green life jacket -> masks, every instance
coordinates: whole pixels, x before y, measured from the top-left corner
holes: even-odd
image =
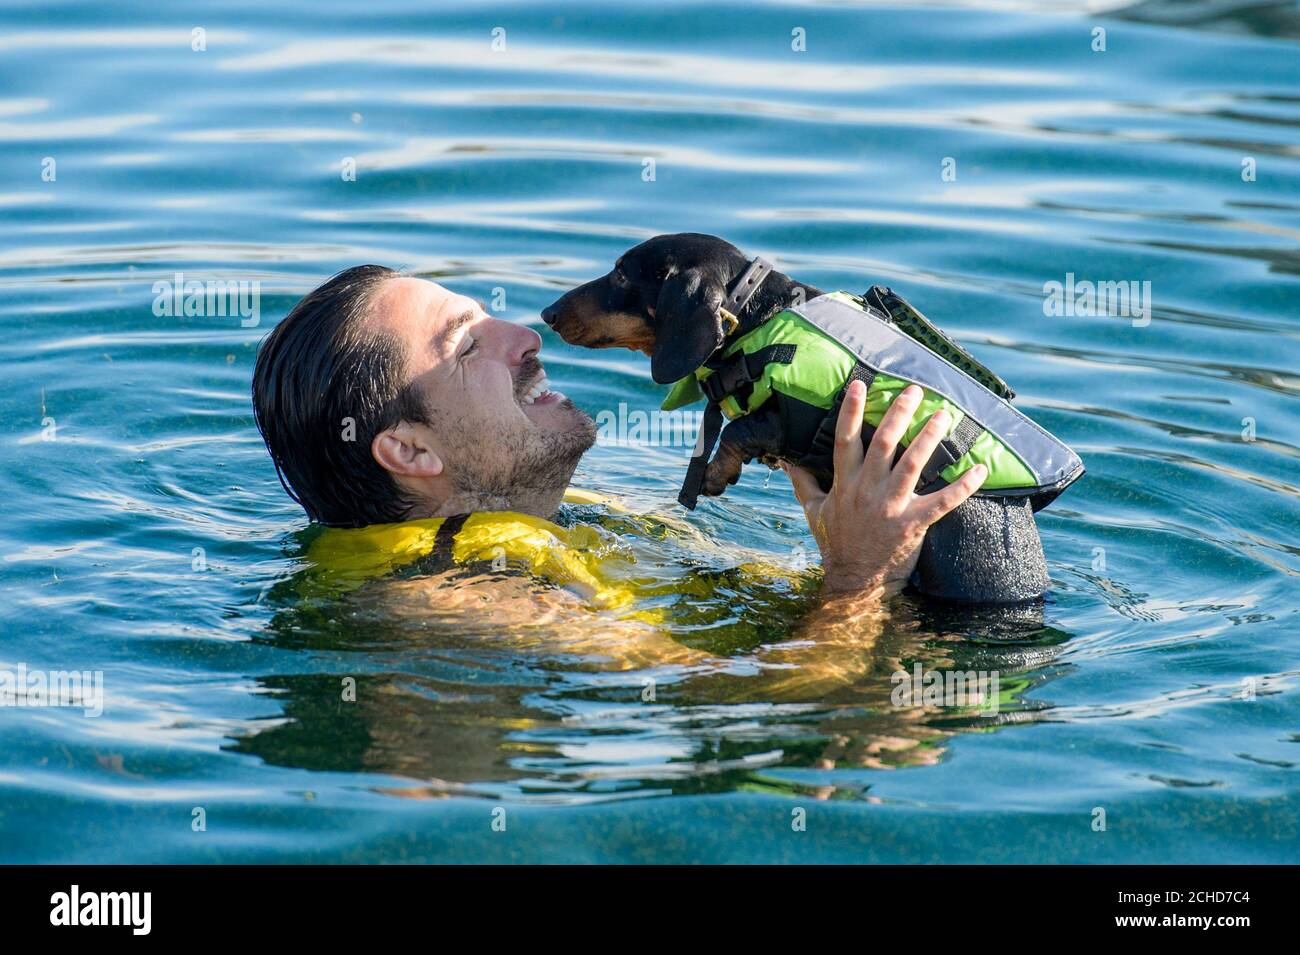
[[[923,471],[917,490],[925,494],[955,480],[978,462],[989,472],[978,497],[1026,497],[1037,512],[1085,472],[1076,453],[1010,404],[1014,391],[890,289],[876,286],[860,297],[836,291],[784,309],[752,328],[739,327],[694,374],[677,381],[662,406],[667,411],[708,398],[701,434],[678,501],[693,509],[724,417],[735,419],[775,402],[781,418],[784,458],[815,472],[825,489],[830,487],[836,418],[849,381],[857,379],[868,383],[862,440],[867,443],[892,401],[909,384],[919,385],[925,393],[901,443],[908,446],[936,410],[947,410],[952,424]],[[742,277],[750,287],[743,297],[733,293],[727,303],[736,313],[757,287],[747,279],[757,270],[760,283],[772,266],[757,259]]]

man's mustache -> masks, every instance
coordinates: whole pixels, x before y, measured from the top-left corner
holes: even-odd
[[[528,391],[544,374],[543,364],[536,358],[530,356],[522,362],[515,376],[514,383],[514,397],[521,402],[523,397]]]

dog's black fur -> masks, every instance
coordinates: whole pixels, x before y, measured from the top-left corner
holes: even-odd
[[[718,311],[729,289],[751,260],[735,246],[715,236],[685,233],[657,236],[625,252],[609,273],[569,292],[543,311],[541,316],[566,342],[587,347],[627,347],[650,355],[652,378],[659,383],[672,383],[694,372],[724,341],[724,330]],[[721,434],[719,446],[705,473],[703,494],[717,496],[738,480],[743,465],[756,458],[774,459],[784,457],[779,416],[774,408],[764,408],[728,423]],[[808,300],[823,294],[821,290],[773,270],[737,317],[766,319],[798,300]]]

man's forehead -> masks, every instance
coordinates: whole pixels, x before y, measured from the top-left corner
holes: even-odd
[[[430,330],[440,328],[469,309],[476,308],[474,300],[454,292],[432,281],[409,277],[397,277],[385,281],[371,301],[370,319],[396,331]]]

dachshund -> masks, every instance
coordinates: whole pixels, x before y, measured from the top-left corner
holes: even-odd
[[[724,341],[726,334],[720,310],[728,289],[745,271],[751,259],[730,243],[709,234],[684,233],[657,236],[625,252],[607,274],[570,291],[542,311],[542,319],[568,343],[590,348],[622,347],[648,354],[654,382],[667,385],[693,373]],[[702,493],[717,497],[738,480],[744,464],[757,458],[771,464],[789,454],[783,446],[781,423],[775,407],[763,407],[728,423],[721,433],[718,449],[705,471]],[[811,300],[824,292],[774,270],[770,272],[736,318],[757,324],[796,301]]]
[[[767,272],[742,308],[726,308],[750,293],[741,287],[752,276],[751,259],[727,241],[709,234],[684,233],[655,236],[622,254],[609,273],[568,292],[542,311],[542,319],[568,343],[590,348],[620,347],[642,352],[650,357],[652,379],[664,385],[691,375],[712,356],[735,328],[754,328],[786,308],[824,295],[823,291],[777,271]],[[913,582],[925,595],[966,604],[1018,604],[1039,598],[1051,583],[1028,497],[973,497],[928,529]],[[757,458],[772,466],[780,459],[798,463],[804,450],[785,446],[790,440],[774,401],[770,401],[725,425],[715,455],[707,464],[699,491],[717,497],[738,480],[743,464]],[[824,489],[830,490],[830,467],[813,469]],[[862,427],[863,445],[870,443],[874,429]]]

